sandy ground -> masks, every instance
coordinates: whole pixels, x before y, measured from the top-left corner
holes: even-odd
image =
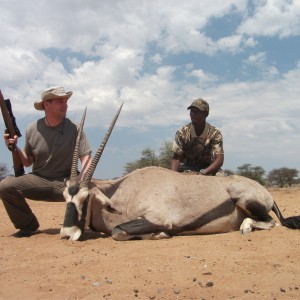
[[[75,242],[60,239],[59,232],[63,220],[65,203],[29,202],[41,225],[39,233],[29,238],[18,239],[10,235],[15,232],[0,201],[1,226],[0,231],[0,299],[279,299],[300,299],[300,230],[290,230],[280,226],[268,231],[255,231],[244,237],[238,232],[215,235],[175,237],[169,240],[116,242],[110,237],[87,231],[83,240]],[[271,192],[285,216],[300,215],[300,187],[295,188],[272,189]]]

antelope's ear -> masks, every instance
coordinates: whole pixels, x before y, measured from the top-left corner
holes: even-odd
[[[102,207],[110,213],[117,214],[121,214],[114,206],[111,202],[111,200],[101,192],[98,188],[99,187],[94,187],[89,191],[94,194],[94,198],[101,206]]]
[[[94,199],[104,208],[108,211],[109,211],[111,207],[112,212],[114,209],[115,211],[114,207],[109,198],[104,195],[97,187],[93,187],[90,191],[91,192],[89,193],[94,195]]]
[[[105,208],[107,211],[108,212],[113,214],[117,214],[121,215],[121,212],[115,208],[115,207],[110,204],[109,204],[105,206]]]

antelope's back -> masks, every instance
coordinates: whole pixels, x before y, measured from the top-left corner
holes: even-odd
[[[146,167],[148,168],[139,169],[122,178],[115,180],[117,181],[104,182],[98,185],[102,192],[106,194],[118,208],[123,207],[123,211],[131,218],[138,217],[151,212],[158,215],[165,214],[181,215],[184,219],[186,215],[203,213],[230,199],[229,195],[227,191],[228,181],[225,177],[219,177],[192,175],[186,175],[163,168],[157,167]]]

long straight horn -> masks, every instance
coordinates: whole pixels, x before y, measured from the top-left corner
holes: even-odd
[[[122,108],[124,102],[123,102],[118,110],[111,123],[104,138],[103,138],[102,142],[95,155],[90,166],[85,175],[80,185],[83,187],[88,187],[89,184],[92,178],[93,174],[100,159],[105,147],[108,140],[116,122],[118,118]]]
[[[76,142],[73,154],[71,170],[70,179],[70,186],[76,185],[78,182],[77,175],[78,167],[79,149],[80,142],[84,125],[87,108],[85,108],[78,130],[77,135]]]

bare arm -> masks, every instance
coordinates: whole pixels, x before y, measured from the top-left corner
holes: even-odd
[[[174,153],[171,163],[171,170],[178,172],[179,171],[180,161],[180,156],[178,154]]]
[[[205,175],[214,174],[220,169],[223,164],[224,160],[224,154],[216,154],[214,162],[205,169]]]
[[[92,159],[91,160],[91,155],[84,155],[86,156],[82,156],[80,157],[81,165],[81,171],[79,175],[79,181],[81,181],[88,169],[91,163]]]
[[[223,141],[223,140],[221,132],[217,132],[217,133],[213,138],[213,153],[215,153],[214,158],[215,158],[213,162],[205,169],[205,175],[215,175],[219,170],[223,164],[224,160]]]
[[[15,134],[14,138],[9,138],[9,134],[6,134],[5,132],[4,137],[5,143],[7,147],[11,144],[13,144],[17,147],[16,148],[20,155],[20,157],[24,166],[27,167],[31,166],[34,160],[34,157],[32,156],[28,156],[24,151],[19,148],[18,148],[17,144],[18,140],[18,136],[16,135]]]

